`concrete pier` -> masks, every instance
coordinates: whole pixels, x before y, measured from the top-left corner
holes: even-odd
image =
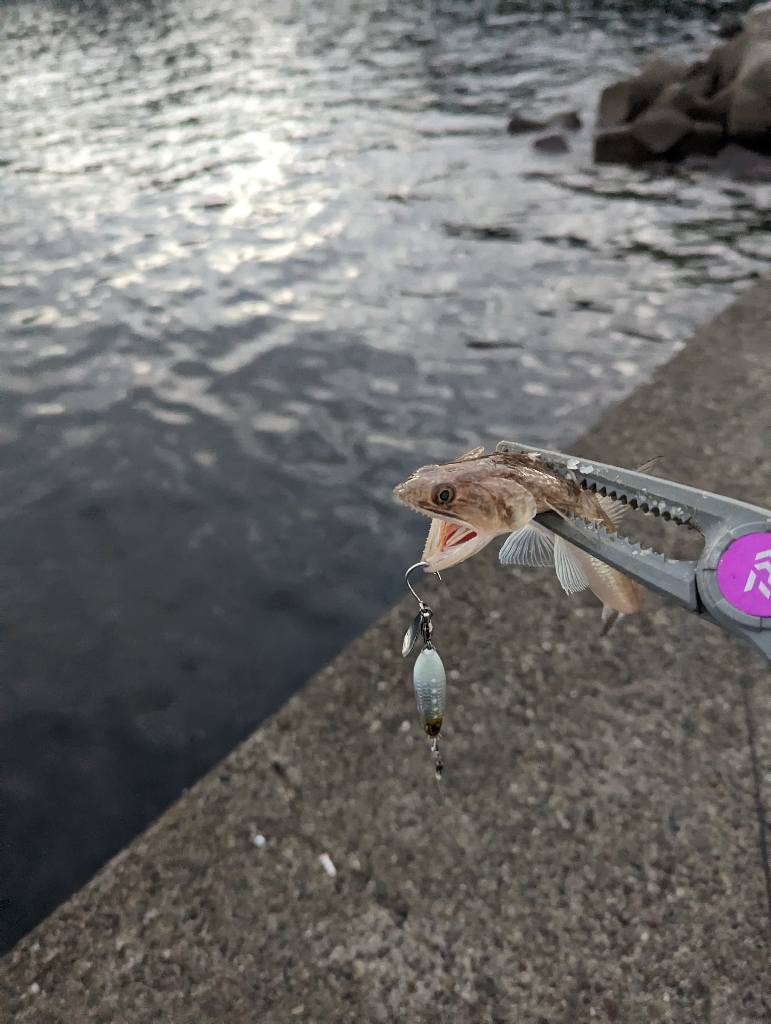
[[[415,606],[411,598],[380,620],[4,959],[0,971],[0,1019],[35,1024],[102,1022],[262,1022],[408,1022],[546,1024],[667,1021],[730,1024],[771,1021],[771,924],[762,841],[771,792],[771,670],[732,638],[649,595],[645,611],[599,639],[599,608],[590,594],[568,599],[549,570],[502,569],[492,548],[435,581],[418,581],[435,611],[435,642],[449,672],[445,797],[439,796],[425,737],[418,732],[408,663],[398,651]],[[574,449],[584,455],[632,467],[661,454],[657,473],[771,506],[771,282],[761,281],[703,330],[645,386],[608,414]],[[658,524],[667,550],[684,553],[694,535]]]

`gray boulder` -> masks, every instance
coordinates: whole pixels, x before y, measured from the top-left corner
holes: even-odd
[[[736,87],[733,91],[727,121],[727,136],[742,146],[762,152],[771,151],[771,102],[746,88]]]
[[[662,58],[655,58],[647,63],[641,73],[635,77],[606,88],[601,95],[598,116],[598,126],[610,127],[630,121],[654,102],[665,87],[683,79],[687,69]]]
[[[584,126],[578,111],[571,110],[558,113],[549,118],[548,125],[555,128],[570,131],[578,131]]]
[[[734,144],[729,144],[722,149],[714,161],[713,167],[716,171],[729,175],[738,180],[752,182],[766,182],[771,181],[771,159],[753,151]]]
[[[715,122],[725,126],[733,96],[732,87],[728,86],[708,98],[695,100],[692,106],[686,111],[688,115],[696,119]]]
[[[714,157],[718,154],[725,144],[726,138],[722,125],[713,122],[699,121],[692,121],[689,132],[667,153],[667,159],[673,161],[680,161],[691,156]]]
[[[594,141],[594,162],[607,164],[616,163],[623,163],[633,165],[640,165],[654,159],[654,155],[636,138],[632,134],[628,125],[622,125],[597,132]]]
[[[533,119],[525,116],[516,110],[508,122],[507,129],[508,133],[513,134],[521,134],[543,130],[546,126],[546,122]]]
[[[744,21],[744,28],[748,35],[754,39],[771,39],[771,1],[755,5],[745,16]]]
[[[549,155],[559,155],[569,152],[569,147],[563,136],[557,133],[553,133],[534,140],[533,147],[539,152]]]
[[[511,134],[522,134],[536,132],[549,128],[573,132],[582,129],[583,123],[577,111],[569,110],[554,114],[545,121],[532,118],[522,114],[521,111],[515,111],[511,116],[507,126],[507,131]]]
[[[656,104],[635,119],[630,126],[631,135],[640,142],[654,155],[658,157],[670,150],[690,132],[693,124],[692,120],[682,112],[669,105]]]
[[[760,153],[771,153],[771,4],[770,0],[753,8],[746,16],[743,27],[725,42],[718,44],[705,59],[685,68],[659,57],[650,61],[639,74],[605,88],[600,98],[595,139],[595,159],[599,162],[643,163],[650,160],[675,162],[691,157],[715,156],[724,146],[733,144]]]
[[[744,27],[742,20],[736,15],[728,15],[721,23],[718,29],[718,36],[723,39],[730,40],[743,31]]]
[[[629,120],[632,107],[631,99],[632,79],[614,84],[605,88],[600,97],[597,120],[597,124],[599,128],[613,127],[625,124]]]
[[[738,68],[734,81],[734,85],[744,88],[762,97],[771,95],[771,40],[760,40],[750,43],[745,49],[743,58]]]
[[[697,62],[698,74],[706,74],[712,77],[712,84],[710,92],[716,92],[724,88],[735,79],[741,66],[748,43],[748,36],[743,32],[730,41],[719,45],[712,51],[704,62]]]

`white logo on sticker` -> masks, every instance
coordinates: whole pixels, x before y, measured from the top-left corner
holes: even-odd
[[[768,600],[771,599],[771,560],[771,549],[756,553],[754,567],[749,573],[744,589],[744,594],[753,590],[757,580],[758,584],[758,589],[764,598]],[[758,580],[758,572],[766,571],[767,581]],[[762,562],[761,559],[767,559]]]

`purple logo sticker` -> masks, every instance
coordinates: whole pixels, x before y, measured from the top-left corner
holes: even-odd
[[[741,611],[752,616],[771,617],[771,533],[763,532],[745,535],[732,543],[722,554],[717,569],[717,580],[720,591],[729,603]]]

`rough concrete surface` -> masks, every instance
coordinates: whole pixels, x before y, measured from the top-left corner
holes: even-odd
[[[649,595],[645,611],[599,639],[599,609],[591,596],[566,597],[549,570],[502,569],[492,548],[436,580],[419,581],[435,612],[435,641],[451,676],[445,741],[446,797],[440,801],[425,737],[418,732],[410,682],[411,662],[399,657],[400,639],[416,608],[411,597],[372,627],[79,892],[7,954],[0,975],[0,1019],[22,1022],[348,1022],[516,1022],[520,1024],[665,1021],[734,1024],[771,1020],[771,934],[762,860],[758,786],[771,789],[771,672],[732,638]],[[761,281],[704,330],[647,385],[610,413],[574,449],[580,453],[631,467],[660,454],[659,474],[771,505],[771,283]],[[666,549],[684,554],[695,535],[659,524]],[[338,870],[331,878],[318,859],[325,852]]]

